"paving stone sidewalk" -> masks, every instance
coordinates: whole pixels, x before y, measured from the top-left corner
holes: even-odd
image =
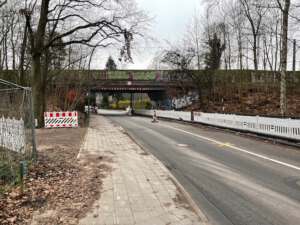
[[[86,154],[94,154],[96,157],[101,156],[107,159],[112,159],[107,162],[112,168],[109,175],[104,180],[100,199],[96,201],[92,209],[84,218],[80,220],[80,225],[111,225],[115,224],[126,225],[189,225],[204,224],[198,215],[194,212],[181,193],[170,176],[169,172],[155,157],[141,149],[126,133],[121,127],[114,125],[111,121],[104,117],[100,116],[91,116],[90,125],[78,158],[82,157]]]

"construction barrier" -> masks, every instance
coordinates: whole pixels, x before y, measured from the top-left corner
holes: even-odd
[[[300,119],[295,119],[273,118],[254,116],[242,116],[231,114],[206,113],[200,112],[173,111],[172,111],[156,110],[157,117],[179,120],[190,122],[199,123],[215,126],[232,129],[251,132],[260,134],[267,135],[299,141],[300,141]],[[152,117],[154,114],[154,110],[135,110],[135,113],[139,115],[150,116]]]
[[[20,120],[13,118],[12,119],[8,118],[0,117],[0,147],[16,152],[20,153],[24,153],[26,144],[25,137],[25,131],[24,122],[21,118]]]
[[[45,112],[44,114],[44,118],[45,128],[74,128],[78,127],[78,114],[75,110],[74,112]]]

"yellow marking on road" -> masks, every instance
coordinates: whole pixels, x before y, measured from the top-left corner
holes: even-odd
[[[218,145],[220,146],[218,147],[232,147],[234,145],[230,143],[223,143]]]

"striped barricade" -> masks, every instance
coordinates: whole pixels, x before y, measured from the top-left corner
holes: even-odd
[[[75,110],[74,112],[45,112],[44,115],[45,128],[65,128],[78,127],[78,114]]]

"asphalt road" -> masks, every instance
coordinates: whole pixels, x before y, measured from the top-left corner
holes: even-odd
[[[204,213],[212,225],[300,225],[300,150],[280,145],[276,145],[231,133],[210,128],[203,128],[172,122],[161,121],[157,123],[151,123],[151,118],[137,117],[110,117],[115,123],[125,128],[128,132],[137,142],[163,162],[189,193]]]

